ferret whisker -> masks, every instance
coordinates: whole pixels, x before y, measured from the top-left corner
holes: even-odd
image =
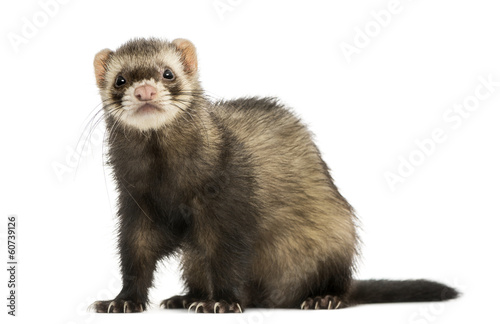
[[[101,117],[96,117],[100,115],[99,114],[103,113],[106,106],[100,107],[104,103],[102,103],[93,108],[92,111],[93,115],[82,130],[76,145],[76,148],[80,148],[77,156],[77,163],[75,169],[75,173],[77,173],[79,169],[80,163],[86,149],[90,149],[90,140],[95,130],[99,124],[102,119]],[[83,139],[83,143],[81,146],[80,144]],[[110,100],[102,100],[106,102]]]
[[[168,96],[173,100],[179,100],[183,99],[178,97],[180,96],[187,96],[191,97],[190,99],[200,100],[205,101],[211,99],[213,99],[204,94],[194,94],[178,92],[179,93],[172,94],[168,93],[164,95],[167,96]],[[216,101],[215,98],[214,100],[210,100],[212,101]]]
[[[153,223],[153,221],[152,219],[141,206],[138,202],[130,192],[127,188],[127,186],[126,185],[122,185],[122,186],[126,191],[135,203],[147,218]],[[120,180],[122,179],[120,178],[119,178]]]
[[[93,108],[89,113],[85,119],[87,119],[86,120],[90,118],[90,120],[88,121],[83,129],[77,142],[77,148],[86,130],[89,126],[90,125],[92,125],[92,122],[95,117],[103,108],[99,106],[103,106],[104,102],[111,100],[113,99],[109,98],[104,100]],[[96,110],[97,108],[97,112],[95,112]],[[89,116],[93,115],[92,116],[92,117]]]
[[[116,137],[117,128],[120,122],[121,118],[125,111],[124,110],[120,110],[118,113],[118,116],[115,118],[113,123],[109,131],[109,135],[110,147],[112,143],[113,144]],[[114,137],[112,136],[115,132],[115,136]]]
[[[90,126],[90,130],[87,137],[90,138],[95,130],[106,116],[106,114],[111,113],[121,108],[115,107],[111,109],[107,108],[113,104],[110,104],[105,106],[93,116],[92,121],[91,119],[92,125]],[[102,114],[99,116],[100,112]]]

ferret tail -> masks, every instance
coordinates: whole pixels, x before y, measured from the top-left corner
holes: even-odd
[[[347,295],[347,303],[351,306],[360,304],[383,303],[418,302],[439,301],[443,301],[459,297],[460,293],[455,289],[440,283],[432,281],[419,279],[420,280],[354,280],[350,289]]]

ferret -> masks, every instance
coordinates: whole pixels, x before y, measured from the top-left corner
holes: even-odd
[[[337,309],[365,303],[440,301],[456,298],[459,294],[455,289],[440,283],[424,280],[353,280],[359,249],[358,222],[353,208],[339,192],[309,131],[294,113],[274,98],[244,98],[233,100],[212,100],[204,92],[199,81],[196,49],[190,41],[183,39],[169,41],[151,38],[130,40],[115,51],[105,49],[96,54],[94,61],[95,76],[102,100],[107,133],[108,159],[117,189],[118,244],[123,287],[115,299],[95,302],[91,307],[97,312],[118,313],[142,312],[149,306],[148,289],[153,285],[153,276],[158,262],[166,257],[179,255],[186,294],[165,299],[160,306],[164,308],[186,308],[199,313],[243,312],[245,308]]]

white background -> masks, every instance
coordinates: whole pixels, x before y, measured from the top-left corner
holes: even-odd
[[[489,322],[497,318],[499,278],[498,251],[499,183],[500,87],[496,84],[488,94],[462,122],[445,120],[444,114],[456,104],[471,103],[482,78],[500,82],[499,5],[494,1],[462,1],[400,0],[396,12],[381,26],[372,14],[391,7],[389,0],[365,1],[259,1],[255,0],[159,1],[69,1],[44,9],[37,0],[4,2],[0,15],[2,27],[0,144],[1,148],[1,259],[6,261],[6,216],[18,214],[18,317],[6,316],[7,272],[1,273],[1,318],[13,323],[136,323],[208,322],[275,323],[282,321],[353,323],[372,321],[388,323],[446,323]],[[202,83],[209,94],[216,98],[232,98],[246,95],[277,96],[299,114],[316,135],[317,142],[341,192],[356,209],[362,224],[363,253],[357,276],[361,278],[426,278],[443,281],[460,289],[464,296],[454,302],[363,306],[337,311],[249,310],[243,315],[195,315],[180,311],[162,311],[156,308],[158,302],[181,291],[175,260],[161,267],[151,294],[154,308],[144,314],[98,315],[84,311],[93,300],[113,297],[120,289],[115,243],[114,186],[102,165],[102,125],[98,127],[91,142],[85,140],[85,127],[100,101],[94,79],[92,62],[95,53],[106,47],[114,49],[132,37],[189,38],[197,46]],[[392,189],[384,176],[389,172],[397,174],[401,159],[412,159],[420,164]],[[415,142],[430,138],[436,128],[440,128],[446,139],[424,155]],[[340,48],[357,40],[360,47],[347,59]],[[92,151],[78,155],[78,142],[81,135]],[[23,44],[13,44],[11,38],[24,38]],[[230,5],[221,13],[214,5]],[[359,30],[371,28],[363,40]],[[26,27],[35,22],[36,31]]]

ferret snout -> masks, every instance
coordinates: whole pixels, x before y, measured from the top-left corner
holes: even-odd
[[[153,100],[156,98],[157,94],[157,90],[155,87],[145,84],[147,85],[142,85],[136,88],[134,92],[134,96],[139,100],[142,101],[146,101]]]

